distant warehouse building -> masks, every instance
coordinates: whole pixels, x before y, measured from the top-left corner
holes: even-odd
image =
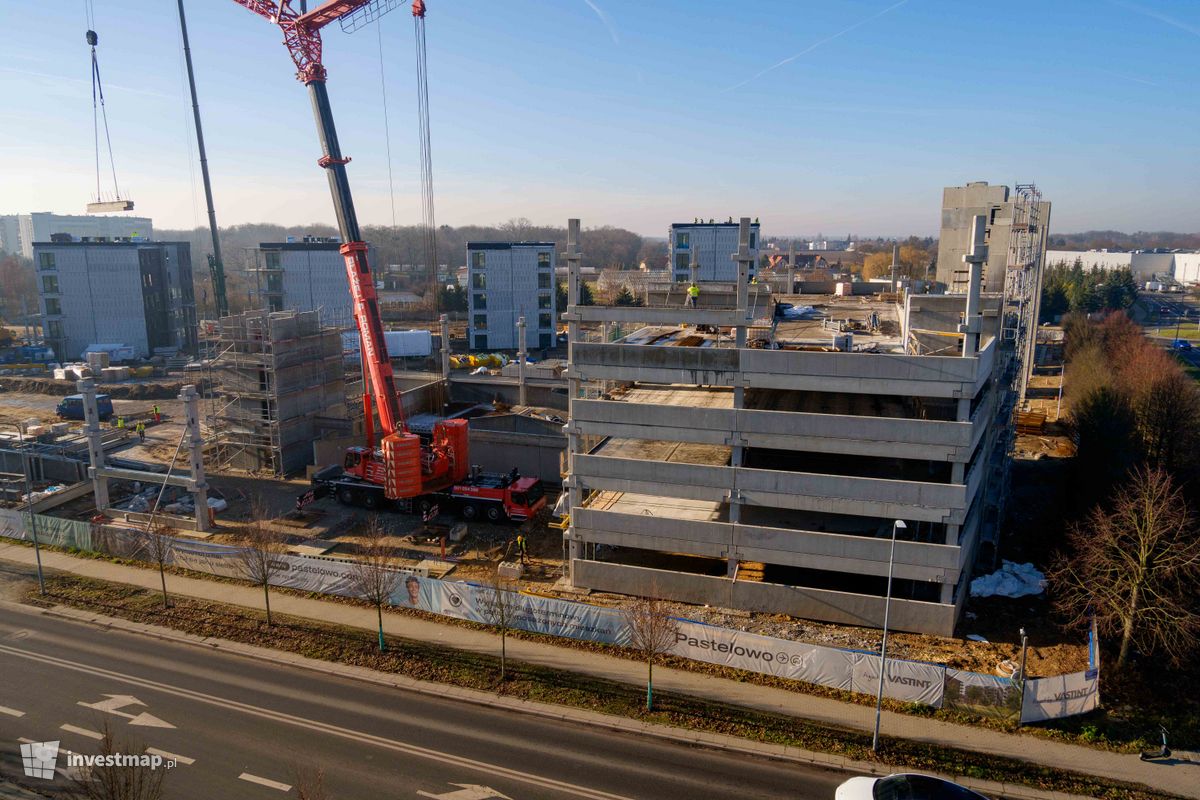
[[[353,308],[343,256],[340,252],[341,240],[334,237],[305,237],[299,242],[261,243],[254,253],[255,266],[251,268],[255,278],[260,308],[269,312],[288,311],[319,311],[322,324],[345,329],[354,328]],[[369,249],[368,262],[374,264],[374,249]]]
[[[526,346],[534,350],[554,347],[556,329],[555,246],[553,242],[468,242],[467,247],[468,277],[468,340],[470,348],[476,350],[518,350],[517,322],[524,315],[526,323]]]
[[[90,343],[116,343],[128,345],[141,357],[180,351],[195,353],[197,337],[190,245],[185,242],[130,241],[70,241],[33,243],[33,250],[46,341],[60,360],[76,360]]]
[[[1137,281],[1149,281],[1158,278],[1172,277],[1180,283],[1200,283],[1200,253],[1188,252],[1153,252],[1149,251],[1121,252],[1102,250],[1081,251],[1049,250],[1046,255],[1047,266],[1063,265],[1070,266],[1078,262],[1086,270],[1109,270],[1129,268]]]
[[[690,266],[694,257],[697,263],[697,280],[702,281],[735,281],[738,268],[733,258],[738,249],[738,222],[712,223],[672,223],[669,235],[669,250],[674,282],[686,282],[690,280]],[[750,235],[750,249],[754,265],[758,265],[760,242],[760,227],[758,223],[752,223]]]

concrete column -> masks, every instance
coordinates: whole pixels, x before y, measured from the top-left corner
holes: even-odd
[[[575,457],[581,450],[581,438],[574,424],[574,410],[581,386],[574,362],[574,351],[579,335],[578,306],[581,277],[580,226],[580,219],[568,219],[565,257],[568,267],[568,307],[567,311],[568,335],[568,475],[566,483],[568,495],[568,512],[571,516],[571,522],[565,532],[568,544],[568,563],[565,576],[571,584],[570,562],[580,557],[579,543],[575,537],[574,510],[582,504],[582,491],[574,469]]]
[[[85,433],[88,443],[89,456],[96,510],[102,512],[109,508],[110,503],[107,478],[97,473],[105,467],[105,457],[101,441],[101,430],[96,397],[96,387],[93,379],[89,378],[77,381],[77,388],[83,395],[83,400],[85,419]]]
[[[439,318],[441,343],[441,366],[442,378],[447,384],[447,388],[449,382],[451,369],[450,364],[450,335],[448,314],[441,314]]]
[[[791,294],[795,292],[795,243],[793,240],[789,245],[787,268],[787,286],[786,293]]]
[[[694,243],[690,243],[690,264],[689,262],[690,277],[689,284],[698,284],[698,275],[699,263],[697,251],[698,244]]]
[[[988,248],[984,241],[986,229],[986,217],[982,215],[973,216],[971,245],[969,250],[962,258],[968,265],[969,275],[964,322],[959,325],[959,332],[964,334],[962,357],[973,357],[978,353],[981,327],[980,306],[980,297],[983,265],[987,262]]]
[[[943,584],[940,588],[940,593],[939,602],[943,604],[951,604],[954,600],[954,593],[956,586],[952,584]]]
[[[951,524],[946,526],[945,545],[956,546],[960,543],[959,542],[960,526]]]
[[[183,401],[186,430],[186,443],[188,447],[190,473],[194,483],[193,496],[195,508],[196,529],[203,532],[212,530],[207,499],[207,485],[203,459],[203,439],[201,435],[199,416],[199,396],[194,385],[184,385],[178,399]]]
[[[527,405],[526,368],[527,351],[526,336],[526,322],[524,316],[520,316],[517,323],[518,341],[518,367],[519,405],[523,406]]]
[[[898,243],[894,243],[893,247],[891,267],[891,289],[894,293],[897,289],[898,267],[898,253],[899,247]]]
[[[753,259],[749,249],[750,227],[750,217],[740,217],[738,252],[732,257],[738,264],[736,303],[740,324],[735,327],[736,345],[739,349],[746,347],[749,302],[748,298],[750,273],[752,269]]]

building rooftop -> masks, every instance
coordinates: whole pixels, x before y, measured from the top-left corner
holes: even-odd
[[[467,250],[501,250],[510,249],[514,247],[548,247],[552,248],[556,246],[554,242],[538,241],[503,242],[495,241],[469,241],[467,244]]]

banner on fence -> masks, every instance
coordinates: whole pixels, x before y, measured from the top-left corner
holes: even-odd
[[[886,665],[884,688],[884,696],[905,702],[919,703],[937,708],[942,707],[946,672],[945,665],[888,658]],[[860,652],[854,664],[852,690],[864,694],[878,693],[880,656]]]
[[[1016,723],[1020,717],[1022,701],[1020,685],[1011,679],[947,668],[944,687],[943,707],[977,715],[991,717]]]
[[[1081,714],[1091,711],[1099,705],[1099,680],[1097,671],[1088,671],[1037,679],[1026,680],[1024,696],[1021,707],[1020,718],[1021,723],[1036,722]]]

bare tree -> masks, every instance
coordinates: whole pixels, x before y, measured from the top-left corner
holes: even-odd
[[[285,535],[270,528],[266,521],[267,515],[264,509],[256,503],[252,509],[250,523],[243,528],[236,542],[240,547],[240,566],[244,579],[263,587],[267,626],[272,625],[269,597],[269,585],[271,580],[283,565],[279,557],[286,553]]]
[[[677,642],[678,622],[671,614],[668,604],[663,600],[652,597],[638,597],[623,612],[629,631],[629,645],[646,659],[648,667],[646,706],[647,711],[652,710],[653,704],[652,681],[654,660],[670,651]]]
[[[139,763],[128,763],[130,756],[143,753],[145,747],[126,741],[118,742],[106,721],[97,756],[101,757],[95,765],[85,768],[73,778],[73,795],[86,800],[161,800],[164,796],[163,785],[167,769],[161,766],[153,769]]]
[[[501,645],[501,666],[500,681],[506,680],[506,638],[520,609],[520,599],[513,581],[502,577],[497,570],[486,583],[484,591],[480,597],[479,609],[481,615],[487,623],[495,627],[500,637]]]
[[[401,575],[397,571],[398,561],[393,549],[386,541],[388,535],[377,516],[372,516],[367,522],[362,538],[360,557],[353,565],[350,572],[350,581],[355,594],[376,607],[378,620],[378,642],[380,653],[386,650],[381,609],[389,602]]]
[[[298,765],[294,768],[295,774],[294,783],[298,800],[328,800],[329,794],[325,787],[325,771],[323,767],[316,765]]]
[[[1200,637],[1200,617],[1195,606],[1200,584],[1200,541],[1185,501],[1165,470],[1141,467],[1133,472],[1131,481],[1118,492],[1110,510],[1097,505],[1083,522],[1072,527],[1068,534],[1069,549],[1053,565],[1048,575],[1058,610],[1082,625],[1094,615],[1100,632],[1121,637],[1117,668],[1124,667],[1132,647],[1148,653],[1160,648],[1173,663],[1179,663],[1196,648]]]
[[[142,541],[148,556],[158,567],[160,573],[164,610],[170,607],[165,578],[165,566],[171,562],[175,541],[172,528],[164,523],[159,522],[154,524],[147,530],[142,532]]]

